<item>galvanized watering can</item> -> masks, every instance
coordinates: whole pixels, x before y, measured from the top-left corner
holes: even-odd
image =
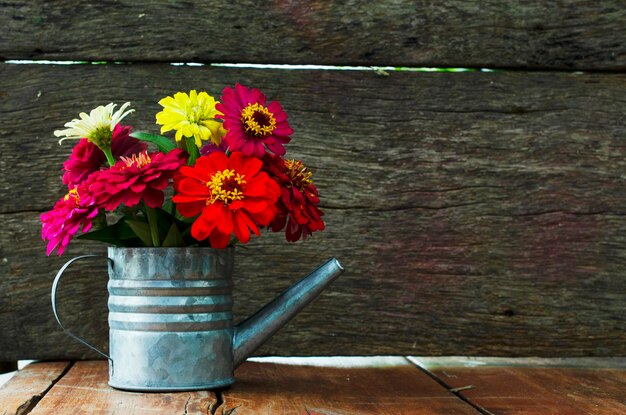
[[[232,317],[232,289],[233,249],[218,250],[194,247],[182,248],[120,248],[110,247],[108,251],[109,275],[108,291],[110,355],[106,354],[66,329],[61,322],[57,312],[56,293],[59,282],[65,270],[75,261],[96,255],[89,255],[73,258],[60,269],[53,283],[51,296],[53,311],[58,323],[65,332],[105,357],[109,360],[109,384],[115,388],[138,391],[170,391],[212,389],[226,386],[234,383],[233,370],[305,306],[318,296],[326,286],[342,273],[343,269],[335,258],[331,259],[240,324],[234,325]]]

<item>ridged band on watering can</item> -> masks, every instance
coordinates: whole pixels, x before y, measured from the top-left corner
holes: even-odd
[[[89,256],[74,258],[63,266],[54,280],[52,291],[53,312],[64,331],[109,359],[110,369],[110,385],[120,389],[143,391],[165,391],[213,389],[234,383],[233,370],[304,307],[319,295],[325,287],[342,273],[343,269],[337,260],[332,258],[240,324],[234,327],[232,319],[232,289],[233,249],[218,250],[197,248],[109,248],[109,309],[110,357],[70,332],[62,324],[56,311],[56,291],[63,272],[75,261]]]

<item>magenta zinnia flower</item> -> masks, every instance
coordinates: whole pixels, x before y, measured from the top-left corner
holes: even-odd
[[[321,217],[325,214],[317,207],[320,201],[317,189],[313,184],[312,174],[300,161],[290,160],[285,160],[280,157],[268,154],[265,158],[265,164],[270,177],[277,181],[281,187],[281,196],[277,204],[279,211],[271,225],[272,231],[277,232],[285,228],[285,235],[288,242],[295,242],[301,238],[304,240],[314,232],[325,229],[325,225]]]
[[[223,139],[231,152],[239,151],[248,156],[253,155],[259,158],[263,157],[266,148],[273,153],[279,155],[285,154],[285,149],[283,145],[290,141],[290,136],[293,132],[287,121],[287,116],[279,103],[275,101],[271,102],[266,106],[266,97],[257,89],[250,89],[237,83],[234,89],[227,87],[222,92],[221,102],[216,105],[216,109],[222,113],[215,116],[224,120],[223,127],[228,131]]]
[[[98,207],[88,189],[86,183],[73,188],[62,198],[57,202],[52,210],[44,213],[40,217],[42,224],[42,238],[48,242],[46,253],[49,256],[56,247],[57,254],[61,255],[73,237],[82,225],[82,232],[86,232],[90,230],[92,226],[92,221],[98,214]]]
[[[68,185],[70,188],[83,182],[92,173],[99,170],[106,161],[106,156],[98,147],[83,137],[73,149],[69,159],[63,163],[64,172],[63,183]],[[112,135],[112,154],[117,159],[123,156],[128,156],[145,151],[147,147],[145,143],[129,136],[132,127],[117,124],[114,129]]]
[[[209,155],[212,153],[217,152],[226,153],[228,149],[228,147],[223,140],[219,145],[213,144],[215,143],[210,143],[205,145],[199,150],[200,154],[204,156]]]
[[[142,199],[148,207],[154,208],[162,206],[164,199],[163,191],[167,186],[181,165],[186,162],[182,149],[175,149],[166,154],[156,152],[149,154],[145,151],[135,154],[131,157],[123,157],[113,166],[106,170],[102,170],[94,174],[90,189],[98,203],[108,211],[114,211],[121,203],[128,207],[137,205]]]

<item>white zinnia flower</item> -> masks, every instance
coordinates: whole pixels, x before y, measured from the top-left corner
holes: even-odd
[[[86,138],[98,145],[98,143],[108,135],[109,142],[114,128],[123,118],[134,111],[134,109],[125,110],[130,106],[130,102],[126,102],[115,112],[113,112],[117,104],[111,103],[105,106],[99,106],[91,111],[89,115],[83,112],[79,114],[80,119],[74,119],[64,125],[67,129],[54,131],[55,137],[62,137],[59,143],[67,139],[77,139]]]

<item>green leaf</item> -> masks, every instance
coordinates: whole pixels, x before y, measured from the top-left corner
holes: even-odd
[[[163,247],[180,247],[185,246],[184,241],[176,225],[176,223],[172,223],[170,228],[162,244]]]
[[[135,234],[135,235],[141,239],[145,246],[149,247],[153,246],[151,234],[149,225],[145,222],[134,220],[127,219],[126,222]]]
[[[165,205],[161,208],[156,209],[158,227],[160,231],[164,234],[169,231],[170,228],[175,219],[175,217],[170,214],[168,210],[165,209]]]
[[[129,246],[130,242],[132,245],[132,239],[136,239],[136,235],[132,230],[125,222],[123,218],[114,224],[79,236],[78,239],[90,240],[94,240],[107,243],[116,246]]]
[[[166,199],[161,208],[161,209],[169,214],[169,215],[174,216],[176,212],[176,208],[174,204],[171,200],[172,199]]]
[[[165,137],[158,135],[142,132],[136,131],[129,135],[140,140],[148,142],[158,145],[157,146],[160,152],[167,153],[176,148],[176,145],[169,139]]]

